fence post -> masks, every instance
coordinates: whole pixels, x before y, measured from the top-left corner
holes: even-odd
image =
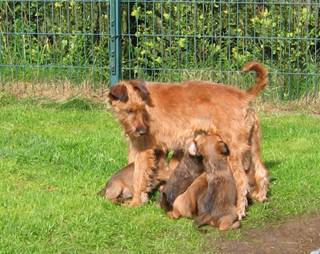
[[[110,0],[110,18],[109,22],[110,36],[109,52],[110,74],[110,80],[111,86],[115,85],[121,78],[121,1],[119,0]]]

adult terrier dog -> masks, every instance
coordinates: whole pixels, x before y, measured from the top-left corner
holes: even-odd
[[[245,92],[237,88],[204,81],[188,81],[180,83],[147,83],[137,80],[120,82],[109,91],[109,101],[130,140],[129,162],[135,162],[134,177],[134,191],[131,206],[139,205],[147,199],[147,188],[149,179],[156,167],[153,153],[153,149],[172,150],[184,148],[185,144],[192,140],[194,131],[198,129],[209,129],[213,125],[219,129],[221,136],[230,148],[230,164],[237,188],[237,211],[240,218],[245,215],[245,210],[247,203],[247,195],[250,189],[242,161],[244,154],[247,150],[250,131],[247,127],[245,119],[250,102],[264,89],[268,81],[266,68],[257,62],[250,62],[244,66],[243,71],[247,72],[253,70],[257,72],[256,84]],[[255,199],[260,200],[266,199],[263,192],[256,193]],[[255,173],[266,169],[255,165]]]

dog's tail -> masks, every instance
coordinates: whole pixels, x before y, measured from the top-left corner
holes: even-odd
[[[260,92],[265,88],[268,82],[268,70],[263,65],[256,61],[252,61],[250,62],[249,62],[244,65],[243,70],[244,72],[255,71],[256,73],[256,84],[252,87],[246,91],[250,99],[251,100],[255,99]]]

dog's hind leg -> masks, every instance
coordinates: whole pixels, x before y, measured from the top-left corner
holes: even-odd
[[[269,186],[269,176],[268,171],[261,159],[260,144],[261,137],[261,133],[259,121],[260,120],[256,119],[254,128],[253,132],[252,141],[251,152],[252,150],[252,166],[254,171],[255,183],[256,183],[252,193],[251,194],[252,198],[260,202],[264,202],[267,198],[267,194]]]
[[[248,204],[247,195],[249,191],[250,187],[248,182],[248,178],[245,172],[242,162],[242,155],[240,154],[235,153],[231,155],[229,161],[233,177],[234,178],[237,190],[237,213],[240,221],[242,217],[244,217],[246,212],[246,208]],[[239,149],[232,149],[232,148],[229,150],[233,151],[237,151]]]

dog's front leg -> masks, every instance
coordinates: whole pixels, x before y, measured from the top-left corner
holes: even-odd
[[[133,176],[134,184],[134,189],[133,198],[130,204],[130,206],[138,206],[148,201],[148,191],[150,191],[151,179],[153,172],[155,169],[155,159],[154,150],[152,149],[147,149],[149,150],[142,151],[136,154],[135,158],[134,177]]]
[[[135,157],[137,153],[137,152],[134,146],[130,140],[129,139],[128,150],[128,163],[134,162],[135,161]]]

